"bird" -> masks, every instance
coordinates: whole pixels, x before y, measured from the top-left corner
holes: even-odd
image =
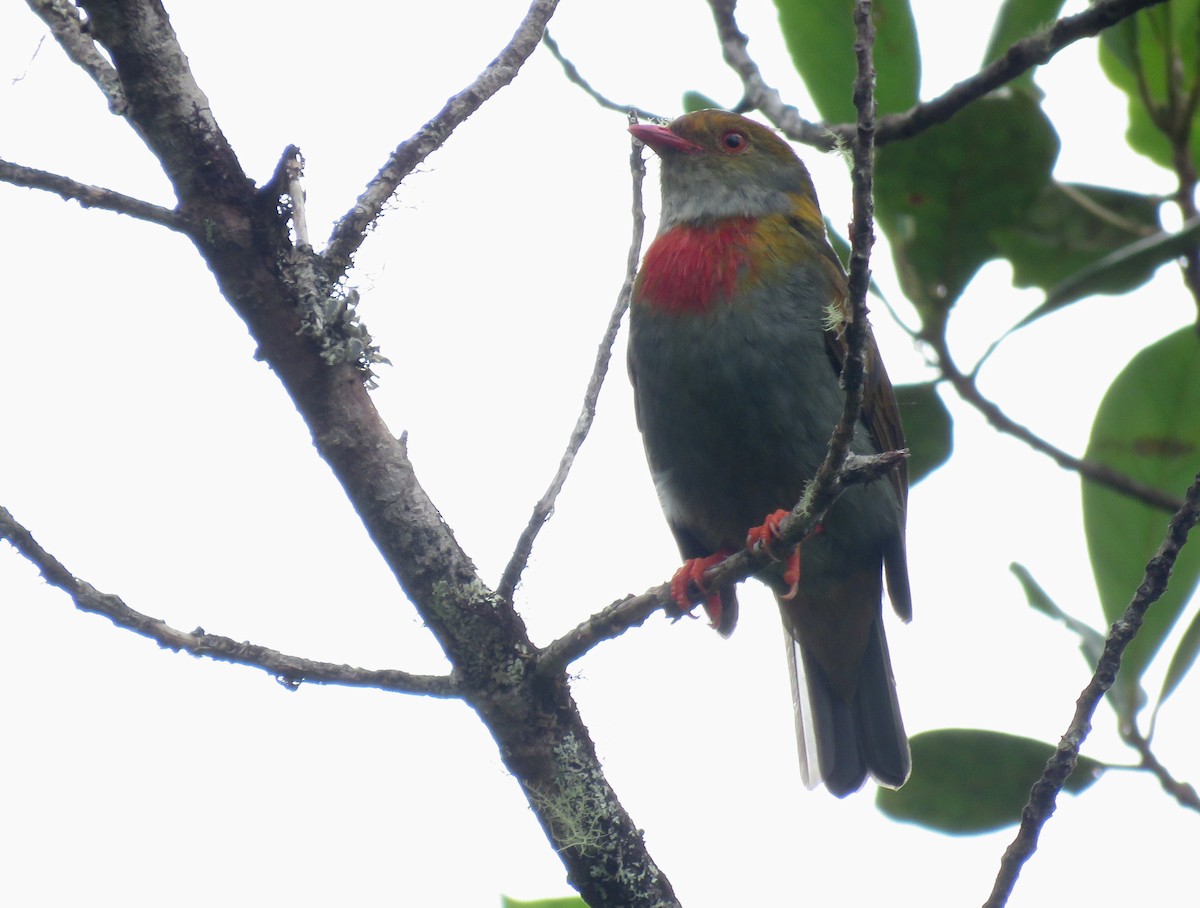
[[[637,421],[660,504],[685,562],[670,584],[679,615],[701,603],[721,635],[731,634],[739,616],[734,585],[705,590],[702,572],[741,546],[773,543],[781,519],[797,505],[823,458],[844,403],[840,374],[847,352],[844,329],[850,316],[846,272],[830,244],[810,174],[789,143],[763,124],[728,111],[700,109],[663,125],[636,123],[628,131],[659,156],[662,204],[658,231],[643,256],[631,296],[627,357]],[[913,615],[904,537],[908,478],[903,463],[884,479],[847,488],[796,551],[755,575],[776,593],[786,637],[802,780],[842,798],[861,788],[868,776],[884,787],[899,788],[909,777],[911,763],[883,623],[882,602],[884,577],[893,609],[907,623]],[[895,394],[867,324],[864,401],[850,450],[861,456],[902,449],[905,443]]]

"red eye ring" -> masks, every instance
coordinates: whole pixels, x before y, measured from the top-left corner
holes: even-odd
[[[749,142],[745,134],[741,130],[732,129],[725,132],[721,137],[720,141],[723,148],[726,152],[734,154],[739,154],[745,151],[749,146]]]

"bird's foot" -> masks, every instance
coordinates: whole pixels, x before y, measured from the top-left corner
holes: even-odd
[[[748,550],[752,552],[761,549],[775,562],[785,561],[773,550],[773,545],[778,539],[783,520],[790,516],[792,512],[780,509],[767,516],[763,523],[759,526],[751,528],[748,532],[746,545]],[[786,600],[795,598],[801,574],[800,546],[797,546],[787,555],[783,578],[788,590],[780,597]],[[823,526],[817,525],[810,536],[823,531]]]
[[[761,525],[751,528],[747,534],[746,547],[751,553],[760,547],[773,561],[778,562],[782,560],[775,552],[772,546],[780,534],[780,528],[783,520],[790,516],[790,511],[781,509],[768,515]]]
[[[720,627],[723,609],[719,592],[710,590],[703,577],[705,571],[724,560],[732,553],[728,550],[722,550],[706,557],[689,559],[675,572],[670,583],[671,597],[679,608],[682,615],[695,618],[691,612],[698,600],[703,607],[713,627]]]

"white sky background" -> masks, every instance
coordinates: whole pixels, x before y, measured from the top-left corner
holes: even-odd
[[[310,685],[290,694],[261,672],[173,654],[74,608],[4,546],[0,574],[6,645],[0,678],[5,767],[0,775],[0,904],[248,904],[496,906],[501,891],[524,899],[567,893],[563,871],[477,718],[459,703]],[[317,659],[436,673],[443,658],[390,576],[284,394],[188,241],[160,228],[7,186],[0,188],[0,255],[7,278],[0,380],[0,501],[78,576],[153,616]],[[543,50],[406,182],[357,260],[364,319],[389,358],[374,397],[394,432],[406,431],[418,475],[488,582],[495,582],[573,427],[599,336],[622,281],[629,231],[628,140],[621,115],[597,109]],[[800,785],[779,623],[765,589],[746,584],[741,627],[727,642],[698,622],[651,621],[577,662],[575,693],[613,784],[685,904],[980,904],[1013,831],[957,840],[891,822],[876,814],[870,789],[841,802]],[[1027,608],[1007,564],[1018,559],[1074,614],[1102,625],[1080,529],[1077,481],[949,399],[956,418],[956,459],[911,495],[909,547],[917,620],[888,628],[909,732],[961,724],[1058,740],[1089,673],[1070,636]],[[309,224],[318,243],[393,149],[495,56],[526,9],[523,0],[452,4],[175,2],[167,4],[198,79],[248,173],[261,184],[289,142],[306,154]],[[611,601],[667,579],[679,560],[645,470],[624,371],[622,338],[594,429],[525,576],[518,603],[536,641],[544,643]],[[1064,797],[1010,905],[1049,905],[1069,888],[1081,904],[1176,904],[1193,886],[1198,824],[1141,774],[1111,772],[1082,798]],[[1013,336],[991,360],[981,383],[1011,414],[1068,451],[1081,452],[1100,395],[1131,354],[1195,317],[1176,275],[1167,270],[1135,297],[1089,301]],[[22,3],[0,10],[0,156],[170,205],[174,199],[153,158],[63,55]],[[740,86],[723,64],[704,2],[564,2],[551,31],[589,79],[609,96],[672,115],[690,87],[732,104]],[[1098,78],[1094,42],[1081,42],[1039,72],[1048,110],[1064,141],[1057,176],[1165,194],[1173,179],[1124,149],[1124,100]],[[916,0],[927,98],[975,70],[988,40],[992,6]],[[968,289],[951,324],[955,352],[965,366],[1040,297],[1011,289],[1007,266],[991,264]],[[1196,683],[1188,682],[1161,713],[1156,750],[1181,779],[1200,778]],[[745,0],[739,18],[768,80],[810,114],[765,0]],[[834,224],[849,222],[849,181],[841,159],[802,150]],[[921,355],[876,305],[875,327],[894,381],[927,378]],[[1107,705],[1084,752],[1124,763]],[[874,273],[903,308],[882,243]],[[657,167],[645,185],[654,229]]]

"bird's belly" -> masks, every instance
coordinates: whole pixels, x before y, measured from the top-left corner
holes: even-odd
[[[825,352],[823,337],[817,325],[799,332],[792,323],[782,337],[759,318],[735,312],[708,319],[679,319],[668,325],[655,315],[632,324],[630,358],[635,375],[638,412],[648,457],[662,504],[670,523],[684,528],[712,550],[743,545],[747,531],[775,509],[794,507],[821,460],[843,404],[837,377]]]

